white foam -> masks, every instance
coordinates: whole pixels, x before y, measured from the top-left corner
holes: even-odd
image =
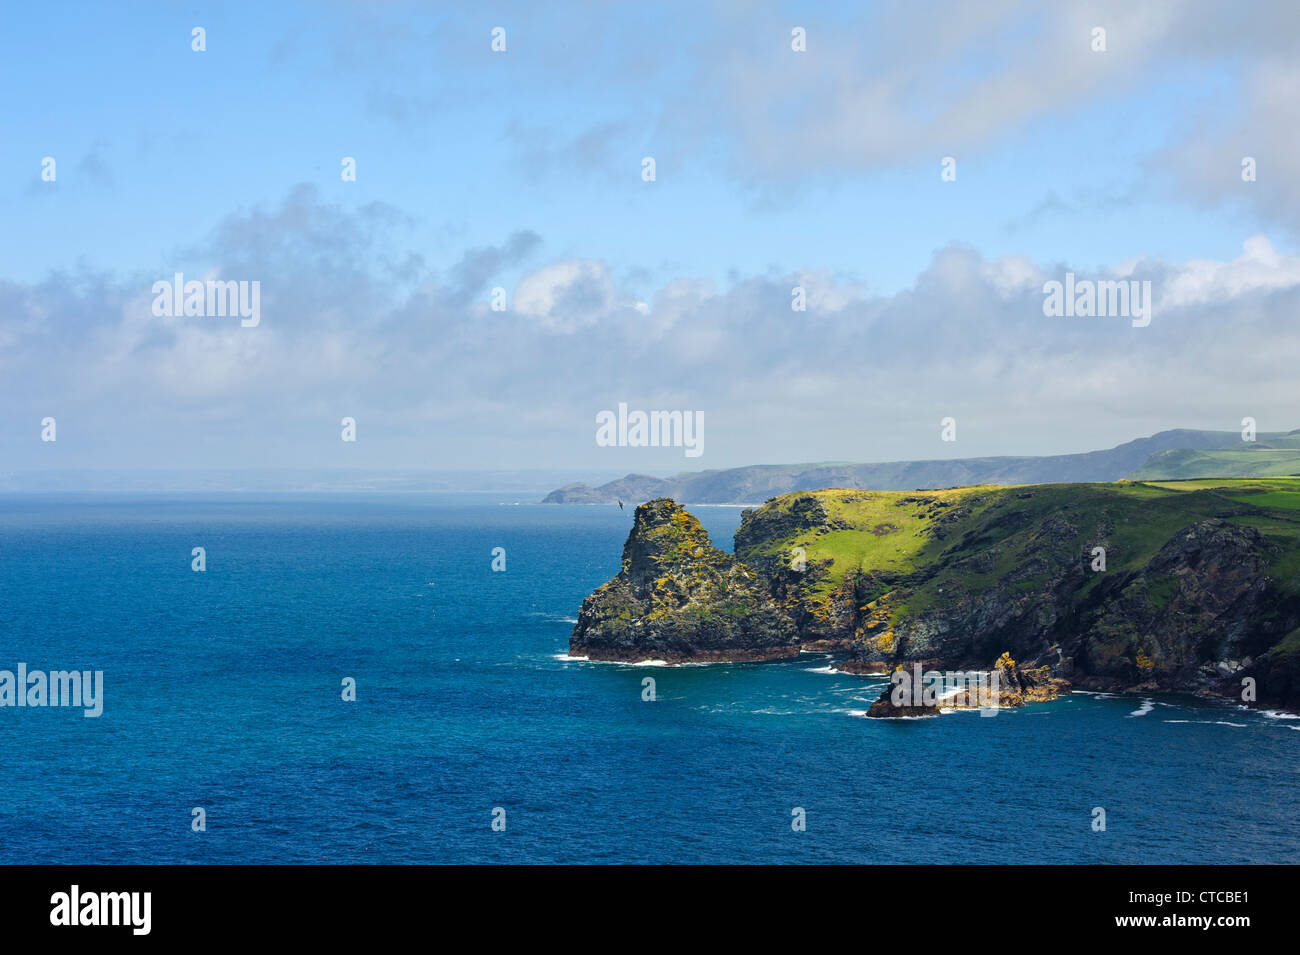
[[[1147,699],[1142,700],[1140,708],[1130,713],[1129,716],[1134,717],[1144,716],[1151,712],[1154,708],[1153,701]]]
[[[675,665],[683,668],[690,667],[699,667],[722,666],[731,665],[733,661],[718,660],[720,661],[684,661]],[[648,661],[636,665],[656,665],[661,662],[665,665],[669,665],[665,662],[661,661]]]
[[[665,660],[645,660],[636,662],[603,660],[593,660],[586,656],[572,656],[562,653],[553,655],[553,659],[568,661],[588,662],[605,665],[639,667],[666,667],[670,664]]]
[[[1283,720],[1300,720],[1300,714],[1295,714],[1277,710],[1264,710],[1258,711],[1261,715],[1270,719]],[[1241,709],[1250,709],[1247,707],[1238,707]],[[1300,727],[1291,727],[1295,729]]]
[[[956,686],[949,689],[945,689],[938,697],[938,702],[950,701],[962,694],[969,688],[962,686]]]

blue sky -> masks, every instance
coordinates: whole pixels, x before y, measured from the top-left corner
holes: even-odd
[[[957,183],[941,184],[938,155],[905,158],[851,175],[820,172],[768,182],[747,181],[744,158],[726,143],[705,140],[699,149],[668,127],[674,102],[690,97],[698,50],[723,41],[726,27],[701,9],[689,17],[619,15],[613,49],[592,51],[593,67],[552,76],[554,57],[592,37],[566,17],[538,18],[487,9],[434,12],[435,4],[231,4],[111,7],[91,3],[27,8],[3,45],[11,76],[26,77],[5,98],[4,177],[27,186],[12,198],[14,217],[30,227],[23,241],[5,255],[10,276],[30,280],[81,261],[93,268],[124,270],[162,264],[237,209],[277,201],[296,183],[311,182],[349,209],[379,198],[413,218],[411,237],[435,268],[451,266],[464,246],[492,244],[515,227],[537,230],[555,255],[600,256],[623,272],[688,270],[724,281],[729,272],[756,273],[768,268],[830,268],[889,293],[909,283],[939,247],[956,240],[994,256],[1032,250],[1047,259],[1098,264],[1140,255],[1227,257],[1258,224],[1237,209],[1192,209],[1174,189],[1147,182],[1140,165],[1175,138],[1192,102],[1231,97],[1236,83],[1231,65],[1169,64],[1116,95],[1041,117],[1002,141],[959,156]],[[800,14],[839,19],[816,6],[788,5],[769,15],[774,44],[786,47],[786,23],[815,23]],[[563,150],[606,123],[609,141],[590,149],[590,165],[534,155]],[[64,161],[56,189],[41,189],[38,164],[20,142]],[[639,181],[642,155],[655,155],[661,175],[652,187]],[[201,21],[209,35],[206,53],[190,51],[190,29]],[[342,156],[358,159],[357,183],[339,181]],[[489,51],[489,30],[507,28],[507,53]],[[1051,197],[1077,204],[1072,215],[1052,215]],[[975,62],[963,79],[975,81],[994,64]]]
[[[820,408],[817,352],[759,351],[766,325],[747,289],[783,286],[787,321],[790,276],[816,275],[830,297],[825,314],[855,329],[899,312],[956,249],[991,274],[1023,259],[1045,274],[1123,269],[1139,261],[1160,281],[1224,272],[1189,262],[1234,263],[1255,235],[1279,258],[1268,278],[1229,283],[1235,294],[1287,295],[1300,213],[1292,49],[1299,30],[1288,4],[1151,3],[1135,13],[1124,3],[852,4],[430,4],[338,1],[322,3],[43,4],[12,11],[0,41],[0,173],[4,189],[0,367],[11,374],[2,397],[27,417],[56,402],[83,418],[140,420],[140,438],[58,451],[61,466],[203,466],[213,450],[184,427],[187,399],[228,439],[223,464],[340,463],[311,439],[281,457],[282,436],[248,426],[250,393],[277,394],[290,344],[272,361],[265,351],[200,395],[175,395],[158,362],[200,362],[199,378],[249,346],[214,333],[186,347],[187,330],[143,351],[129,310],[141,287],[181,270],[279,282],[280,328],[324,341],[354,323],[389,346],[331,380],[301,381],[300,407],[353,399],[393,424],[370,464],[421,467],[447,419],[461,454],[439,466],[717,466],[772,461],[1082,450],[1160,427],[1235,425],[1237,406],[1170,407],[1093,392],[1089,424],[1074,436],[1060,433],[1061,407],[1026,408],[1006,374],[988,370],[969,382],[977,445],[933,447],[930,403],[964,405],[934,355],[886,353],[915,372],[908,404],[854,403],[861,418],[918,422],[847,448],[832,428],[808,431]],[[586,371],[619,355],[656,361],[661,375],[593,381],[588,393],[496,342],[465,340],[491,288],[578,274],[600,286],[595,312],[534,322],[536,359]],[[619,401],[670,401],[713,411],[719,451],[698,462],[590,446],[590,415]],[[1020,356],[1043,374],[1064,348],[1084,348],[1073,367],[1094,367],[1102,390],[1135,347],[1045,340]],[[749,421],[755,368],[776,368],[795,392],[774,429]],[[446,379],[463,392],[478,360],[500,400],[451,398],[459,416],[430,411],[420,381]],[[438,300],[442,339],[417,368],[392,357],[412,350],[413,308]],[[70,341],[68,328],[110,334],[135,328],[117,367]],[[20,467],[54,462],[49,448],[31,447],[26,420],[0,431],[0,445]],[[1019,317],[982,328],[995,363],[1011,361],[1025,334]],[[602,342],[605,324],[637,303],[649,318],[641,333]],[[1280,418],[1280,385],[1239,402]],[[1242,184],[1237,162],[1257,155],[1261,181]],[[1242,307],[1204,289],[1190,308]],[[1154,360],[1148,375],[1187,388],[1168,365]],[[1090,26],[1106,25],[1108,50],[1089,50]],[[1265,387],[1242,355],[1240,389]],[[308,318],[322,300],[356,314]],[[449,294],[472,263],[484,281]],[[1180,341],[1190,362],[1201,352],[1190,325]],[[340,181],[342,157],[356,157],[357,182]],[[940,181],[942,157],[957,159],[957,181]],[[790,50],[792,27],[807,29],[807,51]],[[657,181],[641,181],[642,156],[656,158]],[[494,26],[506,28],[507,52],[489,49]],[[56,157],[57,181],[40,180],[44,156]],[[206,29],[206,52],[191,51],[192,27]],[[46,369],[59,363],[70,386],[60,392]],[[1250,300],[1252,317],[1286,306]],[[732,310],[710,326],[709,301]]]

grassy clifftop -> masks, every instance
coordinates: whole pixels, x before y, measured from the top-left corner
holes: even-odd
[[[1141,481],[1197,478],[1207,475],[1215,475],[1221,478],[1248,478],[1289,475],[1300,475],[1300,449],[1285,447],[1262,447],[1247,449],[1223,450],[1203,450],[1187,449],[1160,451],[1155,453],[1138,469],[1128,476],[1132,479]]]
[[[910,600],[918,608],[959,576],[981,586],[1006,578],[1024,581],[1044,525],[1069,517],[1069,530],[1062,529],[1083,563],[1091,564],[1093,547],[1105,546],[1107,572],[1138,569],[1178,530],[1199,521],[1216,518],[1265,531],[1280,547],[1276,569],[1282,578],[1300,586],[1295,559],[1300,549],[1300,478],[1274,478],[974,487],[908,492],[825,490],[787,494],[746,513],[736,539],[736,556],[750,565],[768,568],[791,564],[799,547],[809,565],[821,565],[808,577],[808,594],[825,594],[841,586],[848,575],[859,574],[926,582]],[[961,566],[964,558],[982,555],[978,567]]]
[[[746,513],[736,539],[736,557],[768,576],[775,599],[794,617],[806,641],[826,646],[838,640],[850,648],[849,668],[883,673],[901,661],[921,659],[985,666],[1002,652],[1049,665],[1078,683],[1108,687],[1191,688],[1247,673],[1254,660],[1282,661],[1300,619],[1300,478],[974,487],[918,492],[819,491],[788,494]]]

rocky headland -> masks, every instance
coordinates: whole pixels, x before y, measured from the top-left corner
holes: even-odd
[[[753,661],[796,657],[801,646],[795,621],[774,602],[760,574],[714,546],[696,518],[667,498],[639,505],[623,553],[620,573],[584,600],[570,642],[570,654],[597,660],[636,661],[654,659],[676,662]]]
[[[842,671],[886,675],[903,665],[948,670],[999,670],[1007,707],[1049,698],[1070,687],[1121,692],[1193,692],[1259,706],[1300,710],[1300,479],[986,486],[905,492],[829,490],[782,495],[743,513],[732,557],[714,546],[696,518],[667,497],[638,506],[619,574],[585,599],[570,640],[570,654],[599,660],[691,662],[776,660],[810,649],[843,653]]]

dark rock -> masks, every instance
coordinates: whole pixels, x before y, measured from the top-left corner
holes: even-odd
[[[771,597],[765,582],[756,572],[714,546],[696,518],[669,499],[657,499],[640,505],[624,549],[620,573],[585,599],[570,640],[570,654],[604,660],[733,661],[764,660],[791,657],[799,652],[798,632],[793,620]]]
[[[1071,689],[1068,681],[1052,676],[1048,667],[1020,668],[1008,654],[1003,653],[990,671],[966,671],[962,677],[946,674],[961,683],[943,691],[910,693],[909,689],[917,685],[917,676],[923,676],[927,671],[917,664],[910,673],[901,666],[890,684],[869,709],[866,716],[874,718],[894,718],[935,715],[946,709],[1014,708],[1030,703],[1051,701]]]

